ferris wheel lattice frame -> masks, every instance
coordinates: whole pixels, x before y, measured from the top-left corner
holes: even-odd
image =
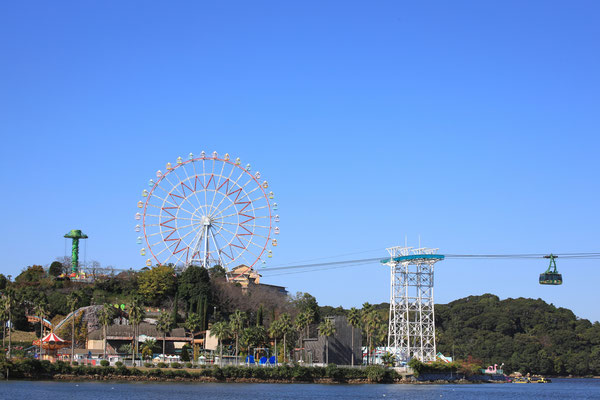
[[[277,203],[270,204],[274,196],[267,181],[260,182],[261,176],[259,172],[251,173],[251,165],[242,166],[239,157],[233,162],[227,153],[221,159],[215,151],[209,157],[203,152],[196,159],[191,152],[186,160],[179,156],[174,165],[167,163],[165,172],[157,171],[156,178],[149,181],[150,190],[142,190],[143,199],[136,204],[141,211],[134,216],[139,222],[134,229],[144,234],[137,237],[137,243],[145,246],[140,249],[140,255],[147,256],[146,265],[151,266],[154,260],[158,265],[171,264],[184,267],[199,264],[206,268],[219,264],[226,269],[242,264],[252,268],[267,262],[263,259],[272,257],[271,247],[277,246],[277,240],[271,236],[279,234],[279,227],[273,225],[279,221],[279,215],[273,214],[278,208]]]

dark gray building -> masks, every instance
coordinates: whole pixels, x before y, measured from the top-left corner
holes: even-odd
[[[358,365],[362,364],[362,353],[361,349],[362,343],[362,331],[358,328],[353,328],[349,325],[345,316],[325,317],[332,320],[335,326],[335,335],[329,338],[329,363],[341,365],[350,365],[352,362],[352,354],[354,354],[354,364]],[[321,363],[325,363],[326,357],[326,338],[323,336],[318,336],[318,325],[311,325],[309,332],[309,338],[303,340],[306,357],[306,362]],[[352,347],[352,330],[354,330],[354,344]],[[298,351],[302,352],[302,348]]]

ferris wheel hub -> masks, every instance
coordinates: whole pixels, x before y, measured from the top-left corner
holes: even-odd
[[[202,216],[201,219],[202,224],[205,226],[211,226],[212,222],[210,218],[207,216]]]

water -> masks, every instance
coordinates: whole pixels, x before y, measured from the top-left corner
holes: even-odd
[[[477,399],[600,399],[600,379],[556,379],[550,384],[478,384],[456,385],[346,385],[284,384],[180,383],[132,383],[100,382],[40,382],[18,381],[0,382],[0,399],[21,400],[37,399],[44,400],[90,400],[94,399],[111,400],[115,399],[138,400],[195,400],[200,399],[223,400],[278,399],[329,399],[333,398],[348,399],[376,399],[380,400],[407,399],[449,400],[454,399],[466,400]]]

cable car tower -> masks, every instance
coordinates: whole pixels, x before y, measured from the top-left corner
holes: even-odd
[[[391,286],[389,320],[388,337],[388,347],[397,360],[406,362],[415,357],[422,362],[436,361],[436,354],[434,308],[433,288],[434,284],[434,267],[435,263],[444,259],[443,255],[436,254],[438,249],[404,247],[398,246],[385,249],[390,253],[390,258],[379,261],[390,267],[391,275]]]

